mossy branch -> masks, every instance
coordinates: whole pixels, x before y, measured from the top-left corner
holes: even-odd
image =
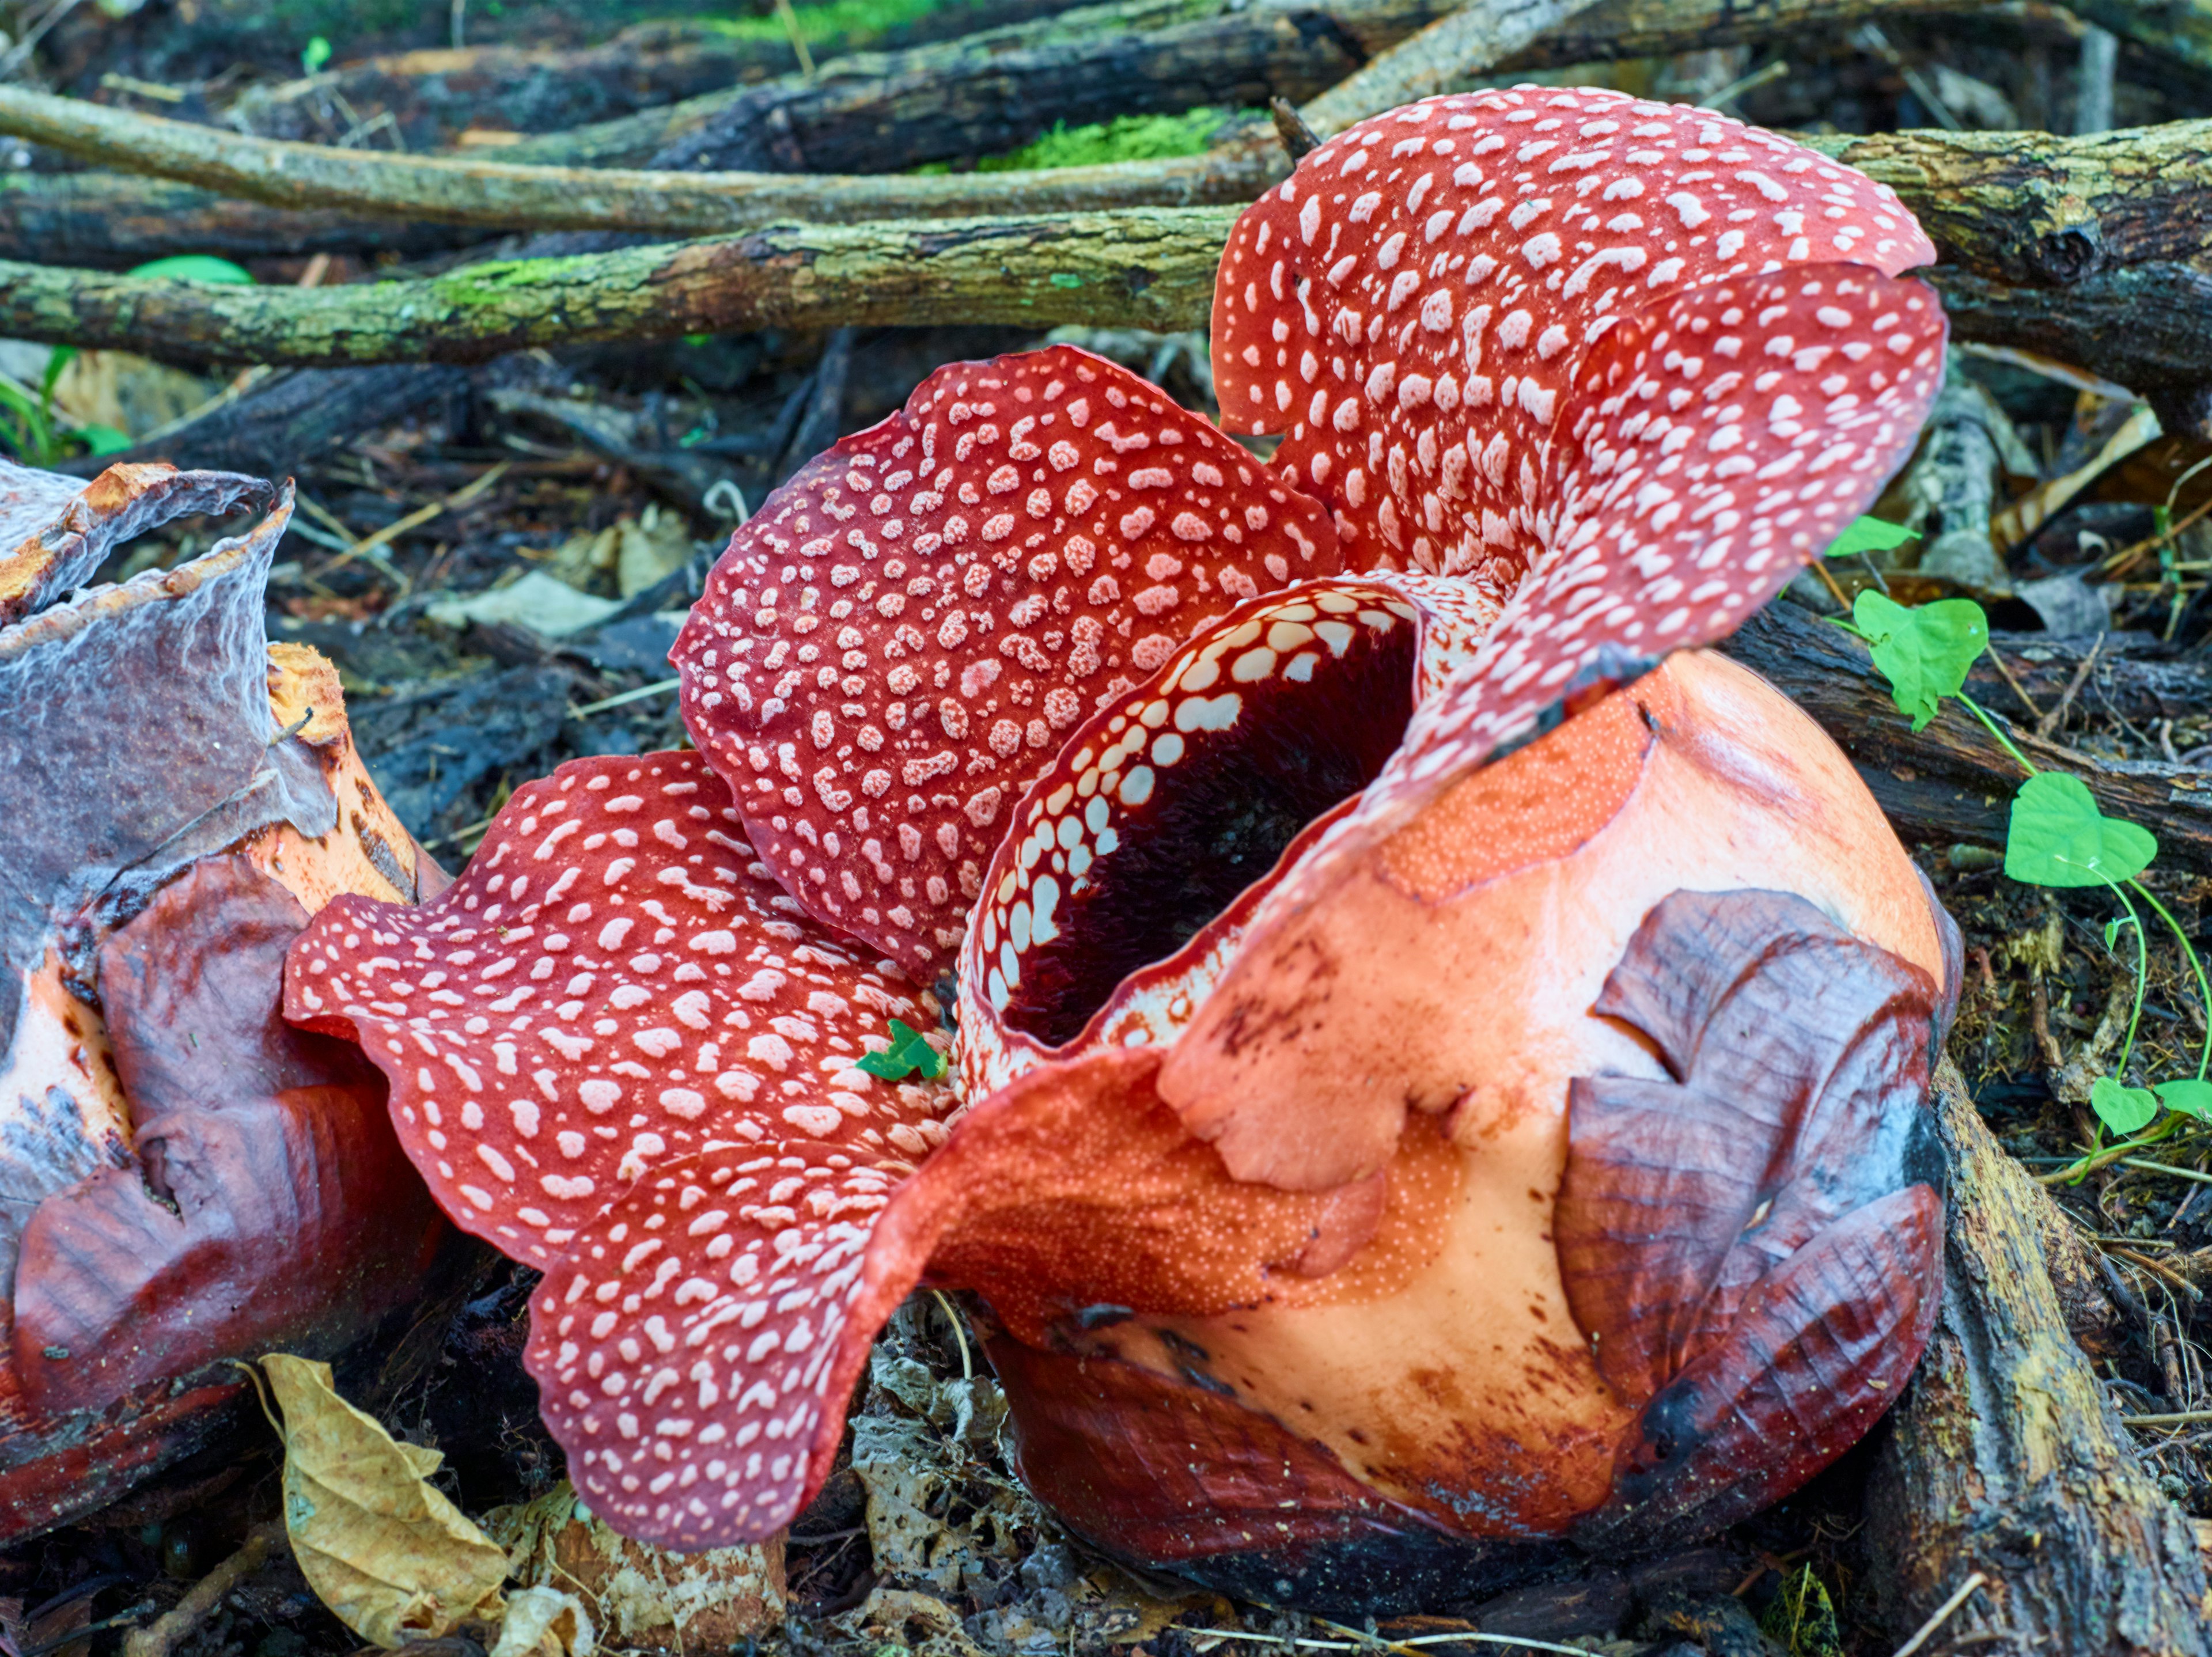
[[[1192,327],[1208,314],[1215,269],[1237,209],[1219,207],[773,228],[729,237],[568,258],[477,264],[433,278],[309,289],[205,285],[0,262],[0,335],[169,356],[298,365],[477,361],[526,347],[784,327],[964,323],[1048,327],[1071,322],[1172,331]]]

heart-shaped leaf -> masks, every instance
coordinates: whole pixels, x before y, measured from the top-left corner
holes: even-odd
[[[2158,855],[2156,836],[2139,825],[2103,816],[2088,788],[2077,776],[2045,771],[2031,777],[2021,788],[2013,803],[2006,849],[2005,873],[2016,882],[2056,888],[2081,888],[2115,883],[2139,874]]]
[[[1910,609],[1871,589],[1861,592],[1853,604],[1853,624],[1869,643],[1875,665],[1890,681],[1894,705],[1911,719],[1914,731],[1923,729],[1937,713],[1942,697],[1960,693],[1970,667],[1988,644],[1988,620],[1978,604],[1968,599],[1946,599]]]
[[[2101,1077],[2092,1084],[2090,1103],[2106,1126],[2122,1134],[2132,1132],[2148,1125],[2158,1113],[2160,1101],[2150,1089],[2126,1086],[2109,1077]]]
[[[1844,530],[1825,551],[1824,557],[1833,558],[1888,550],[1914,538],[1914,532],[1904,527],[1872,516],[1861,516]]]
[[[2212,1081],[2190,1078],[2158,1083],[2154,1090],[2160,1102],[2172,1109],[2202,1119],[2212,1119]]]

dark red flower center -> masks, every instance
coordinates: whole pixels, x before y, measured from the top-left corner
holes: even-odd
[[[1419,638],[1410,607],[1380,592],[1340,591],[1285,596],[1230,618],[1187,650],[1153,685],[1094,721],[1030,792],[982,924],[987,993],[1009,1026],[1054,1047],[1073,1041],[1127,976],[1174,955],[1271,871],[1302,831],[1371,783],[1401,742],[1412,710]]]

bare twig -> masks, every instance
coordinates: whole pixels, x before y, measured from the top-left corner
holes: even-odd
[[[573,718],[583,718],[651,697],[668,693],[679,687],[681,681],[675,677],[641,686],[579,706],[570,706],[569,715]]]
[[[1448,90],[1471,76],[1494,66],[1590,8],[1590,0],[1472,0],[1369,63],[1304,106],[1301,112],[1313,130],[1325,138],[1375,114]]]
[[[2035,729],[2036,737],[2047,739],[2058,729],[2077,694],[2094,670],[2098,654],[2104,641],[2104,635],[2100,634],[2093,643],[2056,705],[2039,719]]]
[[[124,1657],[168,1657],[235,1586],[260,1569],[284,1535],[281,1522],[272,1521],[256,1527],[240,1547],[198,1582],[173,1609],[143,1629],[133,1631],[124,1642]]]
[[[2159,1261],[2128,1247],[2109,1245],[2109,1252],[2140,1268],[2149,1272],[2184,1294],[2192,1302],[2203,1299],[2203,1291],[2187,1279]]]
[[[2031,718],[2039,722],[2043,717],[2043,712],[2019,681],[1993,643],[1984,647],[1995,667],[2008,686],[2020,701]]]
[[[1869,21],[1853,36],[1854,43],[1874,53],[1896,71],[1941,127],[1954,132],[1963,129],[1963,124],[1949,108],[1931,82],[1893,46],[1878,24]]]
[[[1912,1657],[1988,1580],[1983,1573],[1978,1571],[1970,1575],[1960,1586],[1894,1654],[1893,1657]]]
[[[2110,1159],[2123,1165],[2141,1170],[2166,1174],[2207,1185],[2212,1185],[2212,1174],[2185,1168],[2127,1156],[2121,1156]]]
[[[2113,104],[2118,39],[2106,28],[2093,24],[2085,28],[2080,45],[2075,129],[2076,135],[2087,136],[2109,130],[2113,124]]]

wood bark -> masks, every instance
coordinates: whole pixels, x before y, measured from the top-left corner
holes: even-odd
[[[440,223],[368,218],[337,210],[286,211],[167,180],[96,172],[66,173],[15,171],[0,173],[0,258],[119,270],[183,251],[240,259],[331,252],[416,258],[465,245],[476,234]]]
[[[1036,25],[995,31],[916,51],[849,57],[813,77],[793,76],[736,94],[703,127],[672,143],[659,165],[687,169],[823,173],[896,171],[924,161],[996,154],[1015,148],[1062,121],[1076,125],[1123,115],[1215,106],[1237,111],[1264,106],[1274,96],[1305,100],[1453,10],[1452,0],[1267,0],[1237,7],[1224,0],[1120,0],[1120,3],[1085,8]],[[1536,0],[1476,5],[1504,25]]]
[[[1949,1169],[1944,1297],[1935,1333],[1912,1382],[1890,1417],[1869,1492],[1869,1542],[1877,1594],[1891,1637],[1902,1641],[1976,1571],[1987,1581],[1945,1624],[1931,1649],[2066,1653],[2069,1657],[2203,1657],[2212,1651],[2212,1599],[2191,1521],[2162,1496],[2138,1461],[2084,1354],[2069,1339],[2039,1246],[2038,1217],[2051,1203],[1987,1132],[1954,1065],[1941,1065],[1931,1102]]]
[[[745,173],[684,174],[624,169],[546,168],[257,140],[12,88],[0,87],[0,130],[98,161],[240,194],[282,207],[331,209],[496,228],[700,234],[797,219],[842,222],[904,215],[945,217],[1078,206],[1106,207],[1249,200],[1255,195],[1249,161],[1233,151],[1162,162],[1054,170],[1050,173],[877,177]]]
[[[2007,835],[2010,800],[2024,775],[1992,736],[1962,710],[1948,708],[1919,733],[1897,709],[1863,643],[1785,601],[1768,606],[1721,647],[1790,696],[1843,747],[1899,833],[1908,841],[2001,847]],[[1969,681],[1969,692],[2008,727],[2014,743],[2039,767],[2066,770],[2081,777],[2106,812],[2136,822],[2158,835],[2160,865],[2212,873],[2212,774],[2159,762],[2110,761],[2039,737],[2008,716],[2018,706],[1987,667]]]
[[[552,169],[250,143],[181,123],[163,123],[0,88],[0,128],[298,203],[325,203],[313,217],[255,218],[255,209],[177,199],[175,185],[149,185],[137,206],[116,181],[44,182],[0,197],[0,248],[53,260],[94,239],[89,203],[118,227],[105,263],[155,251],[164,213],[181,229],[216,233],[198,244],[244,252],[264,228],[291,249],[326,247],[338,234],[331,211],[381,215],[406,223],[360,234],[368,246],[388,234],[410,247],[439,234],[423,220],[670,233],[791,219],[856,222],[899,215],[953,218],[1016,208],[1015,224],[1057,210],[1245,202],[1280,175],[1287,161],[1273,137],[1179,160],[1054,171],[924,178],[760,173],[699,175]],[[2212,121],[2191,121],[2069,140],[2037,134],[1916,133],[1811,139],[1813,146],[1888,182],[1929,226],[1945,262],[1931,271],[1961,337],[2027,347],[2102,374],[2153,399],[2169,431],[2212,434]],[[379,361],[406,355],[369,327],[343,352],[257,335],[281,361]],[[1131,313],[1092,312],[1061,299],[1036,312],[1025,299],[978,290],[973,300],[1000,319],[1012,314],[1109,325]],[[592,302],[590,328],[563,336],[550,318],[534,327],[534,342],[623,337],[620,304]],[[423,355],[451,361],[482,354],[469,328],[440,327],[422,336]],[[899,310],[894,282],[872,318],[917,324],[957,314],[943,306]],[[1677,15],[1684,0],[1630,8],[1608,6],[1625,30]],[[1516,0],[1492,0],[1481,15],[1505,24],[1533,15]],[[176,355],[184,341],[142,331],[138,344]],[[1800,24],[1830,0],[1793,0]],[[1183,327],[1202,320],[1202,308],[1180,313]],[[1185,240],[1179,251],[1212,260]]]

